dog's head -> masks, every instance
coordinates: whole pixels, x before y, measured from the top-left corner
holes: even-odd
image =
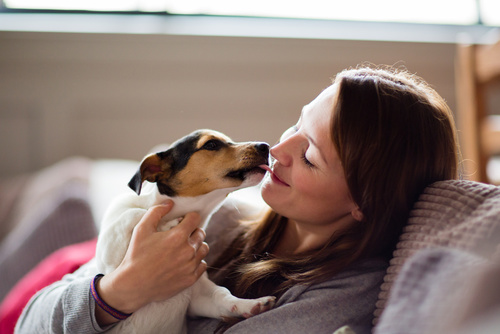
[[[230,138],[219,132],[211,130],[198,130],[174,142],[167,150],[147,156],[142,162],[139,169],[128,185],[139,195],[144,181],[156,182],[160,193],[172,197],[193,197],[205,194],[217,189],[230,188],[240,188],[255,185],[262,180],[265,170],[258,166],[268,165],[269,147],[268,143],[256,142],[234,143]]]

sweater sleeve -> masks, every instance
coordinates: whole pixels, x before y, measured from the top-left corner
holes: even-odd
[[[58,334],[67,333],[91,334],[107,332],[113,325],[104,328],[99,326],[95,318],[95,302],[90,293],[90,283],[97,272],[92,260],[73,273],[65,275],[60,281],[56,282],[37,293],[29,302],[17,322],[15,330],[15,334],[50,333]],[[213,217],[209,226],[213,231],[209,234],[212,238],[207,238],[211,249],[208,258],[213,257],[223,251],[225,245],[234,238],[241,213],[234,201],[227,201],[224,205]],[[218,237],[221,233],[225,237]]]
[[[65,275],[61,281],[56,282],[40,291],[33,297],[25,308],[16,325],[15,334],[34,333],[52,333],[56,334],[71,333],[79,333],[84,334],[101,333],[108,329],[99,327],[95,318],[95,304],[94,300],[91,296],[89,286],[93,277],[84,266],[72,274]]]
[[[242,321],[233,326],[225,333],[229,334],[272,333],[292,334],[297,333],[325,333],[330,334],[340,327],[348,325],[358,334],[371,332],[373,313],[386,266],[385,261],[371,260],[359,264],[354,268],[342,273],[323,283],[309,286],[296,286],[292,288],[283,295],[272,310]],[[188,323],[188,333],[212,333],[219,322],[213,319],[200,318],[198,319],[190,319]]]

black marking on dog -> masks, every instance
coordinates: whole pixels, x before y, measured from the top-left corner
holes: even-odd
[[[196,146],[203,133],[201,131],[197,131],[184,137],[175,142],[165,151],[156,153],[160,160],[161,161],[169,166],[168,179],[186,167],[187,164],[192,155],[198,150]],[[156,182],[160,193],[172,197],[178,195],[171,186],[164,182],[159,173],[152,182]],[[127,185],[138,194],[140,194],[143,181],[143,176],[139,167],[139,169]]]
[[[170,197],[175,197],[177,194],[177,192],[172,189],[169,185],[164,183],[165,182],[157,182],[157,186],[160,193],[164,195],[166,195]]]
[[[142,178],[140,170],[140,168],[134,175],[131,179],[128,184],[128,186],[138,194],[140,194],[142,186]]]
[[[197,131],[173,143],[167,151],[158,153],[158,155],[162,160],[168,153],[171,162],[170,166],[171,170],[171,175],[174,175],[185,167],[189,161],[191,157],[197,150],[196,146],[202,134],[200,131]]]

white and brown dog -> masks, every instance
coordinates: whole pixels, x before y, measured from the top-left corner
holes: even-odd
[[[162,203],[169,197],[175,202],[172,211],[167,214],[159,225],[159,230],[167,230],[178,224],[178,218],[192,211],[198,212],[202,219],[201,228],[204,228],[213,212],[218,208],[229,193],[238,189],[258,184],[262,179],[268,164],[269,144],[258,142],[234,143],[226,136],[213,130],[198,130],[177,141],[165,151],[147,156],[142,162],[138,171],[128,184],[137,194],[131,192],[116,199],[105,214],[98,240],[96,252],[96,261],[99,272],[106,274],[114,270],[121,262],[128,247],[133,229],[150,207]],[[226,288],[216,286],[205,273],[192,287],[165,301],[148,304],[114,327],[112,333],[183,333],[186,329],[186,314],[216,318],[247,315],[258,309],[262,312],[274,306],[274,297],[264,297],[257,299],[240,299],[232,296]],[[143,186],[144,181],[150,181]]]

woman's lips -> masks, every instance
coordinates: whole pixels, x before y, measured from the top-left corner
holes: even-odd
[[[272,180],[276,183],[281,184],[287,186],[289,186],[286,182],[282,181],[273,171],[269,166],[265,165],[260,165],[259,167],[269,172],[270,175]]]

